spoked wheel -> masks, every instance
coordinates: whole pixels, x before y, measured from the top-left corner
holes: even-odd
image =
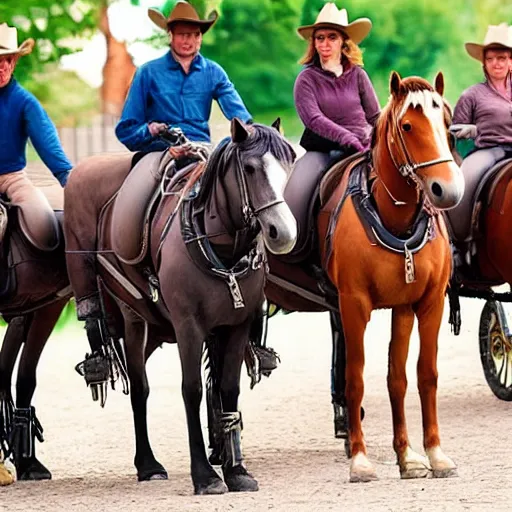
[[[481,360],[485,377],[492,391],[499,399],[507,401],[512,401],[512,341],[506,317],[506,313],[501,302],[490,300],[486,302],[481,315],[479,332],[480,350]]]

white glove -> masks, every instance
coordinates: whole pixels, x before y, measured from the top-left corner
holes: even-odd
[[[453,133],[457,139],[475,139],[477,136],[477,129],[476,125],[472,124],[455,124],[451,125],[449,129],[451,133]]]

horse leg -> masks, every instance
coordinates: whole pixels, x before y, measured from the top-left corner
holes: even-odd
[[[441,451],[437,413],[437,389],[438,373],[437,368],[438,336],[443,314],[444,294],[435,293],[419,304],[417,312],[420,341],[420,348],[417,366],[418,386],[422,410],[424,445],[433,473],[433,477],[448,477],[457,475],[455,463]]]
[[[243,324],[230,328],[222,346],[223,363],[221,367],[220,386],[220,395],[221,411],[218,419],[219,423],[219,430],[222,434],[223,441],[222,458],[222,468],[225,481],[230,491],[258,491],[258,483],[246,470],[243,459],[241,443],[242,418],[238,408],[238,401],[240,390],[240,376],[246,347],[248,342],[251,323],[248,321]]]
[[[201,366],[203,343],[205,336],[200,329],[187,323],[184,327],[183,332],[176,332],[182,370],[182,394],[186,410],[191,464],[191,474],[195,494],[199,495],[210,494],[223,494],[229,489],[213,468],[207,458],[201,426],[200,413],[200,406],[202,398],[202,389]]]
[[[127,370],[130,383],[130,393],[134,423],[136,443],[136,449],[134,464],[137,470],[138,481],[161,480],[167,479],[167,473],[165,469],[155,458],[149,442],[147,423],[147,401],[149,394],[149,387],[146,370],[146,361],[150,354],[146,356],[146,347],[148,339],[148,324],[124,306],[121,308],[125,321],[125,342],[127,362]]]
[[[51,472],[36,458],[35,449],[36,438],[43,443],[43,430],[36,416],[35,409],[31,404],[36,385],[36,370],[43,350],[64,307],[68,300],[62,299],[46,306],[33,313],[33,319],[28,330],[24,347],[20,359],[16,387],[16,408],[14,412],[13,430],[11,436],[13,440],[12,447],[19,480],[42,480],[51,479]]]
[[[364,380],[363,376],[365,359],[364,348],[364,333],[371,314],[371,307],[366,296],[345,295],[340,293],[339,304],[342,317],[342,322],[346,343],[346,395],[348,410],[350,446],[352,456],[350,468],[350,482],[365,482],[377,479],[375,471],[366,454],[366,448],[361,423],[361,408],[364,392]]]
[[[12,396],[11,386],[13,370],[19,353],[22,346],[26,339],[27,333],[33,318],[32,313],[27,315],[14,317],[8,320],[8,325],[0,353],[0,442],[7,442],[7,438],[13,421],[14,411],[14,402]]]
[[[427,477],[430,472],[430,467],[427,459],[411,449],[407,431],[404,403],[407,387],[406,365],[408,354],[410,338],[414,323],[414,312],[411,306],[407,305],[393,308],[392,315],[392,332],[389,350],[389,360],[387,384],[391,403],[394,435],[393,444],[400,470],[401,478],[406,479]]]

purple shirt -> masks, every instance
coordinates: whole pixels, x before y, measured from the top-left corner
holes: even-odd
[[[380,112],[380,107],[376,94],[369,78],[365,71],[360,66],[352,66],[344,71],[342,75],[338,77],[333,73],[314,65],[309,65],[299,74],[295,83],[294,92],[295,105],[300,118],[305,126],[317,134],[342,145],[354,145],[355,138],[365,150],[370,148],[372,129]]]
[[[490,147],[498,145],[512,145],[512,97],[507,99],[497,91],[487,81],[472,86],[463,92],[455,107],[452,124],[475,124],[477,128],[477,136],[475,140],[476,147],[481,148]]]

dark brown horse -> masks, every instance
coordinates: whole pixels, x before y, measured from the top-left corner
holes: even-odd
[[[42,351],[56,323],[63,308],[71,296],[71,291],[66,270],[63,238],[60,234],[61,241],[56,250],[45,251],[35,247],[24,234],[23,225],[19,221],[18,208],[6,206],[9,211],[7,230],[1,245],[2,261],[0,265],[2,276],[1,280],[3,288],[0,295],[0,311],[8,325],[0,353],[0,449],[12,452],[19,480],[38,480],[51,478],[51,473],[35,456],[35,440],[43,441],[42,429],[31,404],[36,384],[36,369]],[[17,377],[15,402],[11,392],[11,381],[15,363],[21,350]]]
[[[499,300],[512,301],[511,293],[495,294],[491,288],[505,283],[512,286],[512,261],[510,257],[512,246],[509,221],[512,217],[512,145],[505,153],[505,157],[484,174],[474,193],[471,217],[466,220],[471,226],[471,243],[453,241],[463,256],[456,269],[450,290],[452,312],[450,320],[457,335],[460,330],[460,305],[458,299],[458,295],[483,298],[488,300],[483,310],[480,322],[480,353],[485,376],[490,388],[497,397],[503,400],[512,401],[512,340],[505,310]]]
[[[238,407],[240,373],[252,321],[261,311],[265,273],[265,246],[273,253],[286,253],[293,247],[296,235],[296,223],[281,195],[294,157],[293,150],[276,129],[256,124],[249,127],[235,119],[231,126],[232,138],[219,146],[206,164],[201,164],[193,170],[183,169],[161,185],[165,192],[157,202],[147,225],[147,255],[128,259],[123,248],[130,233],[119,228],[118,223],[126,222],[135,229],[129,218],[116,214],[134,206],[120,204],[134,182],[134,190],[142,191],[139,175],[149,180],[152,172],[147,163],[156,157],[149,155],[129,173],[130,159],[123,156],[84,160],[73,172],[65,191],[67,257],[71,282],[75,292],[86,288],[82,282],[87,276],[98,277],[104,296],[113,297],[122,316],[115,328],[124,336],[136,438],[135,464],[139,480],[167,478],[167,473],[153,455],[147,433],[146,406],[149,389],[145,369],[146,359],[161,341],[177,342],[182,366],[183,381],[182,390],[187,416],[193,485],[196,494],[216,494],[231,491],[257,490],[257,483],[244,467],[240,441],[241,417]],[[222,464],[224,482],[214,470],[206,457],[199,412],[202,395],[201,362],[205,341],[214,389],[218,391],[220,408],[215,410],[214,420],[223,439]],[[84,246],[96,248],[88,258],[79,257]],[[128,174],[127,179],[116,198],[116,193]],[[100,238],[96,240],[96,220]]]

